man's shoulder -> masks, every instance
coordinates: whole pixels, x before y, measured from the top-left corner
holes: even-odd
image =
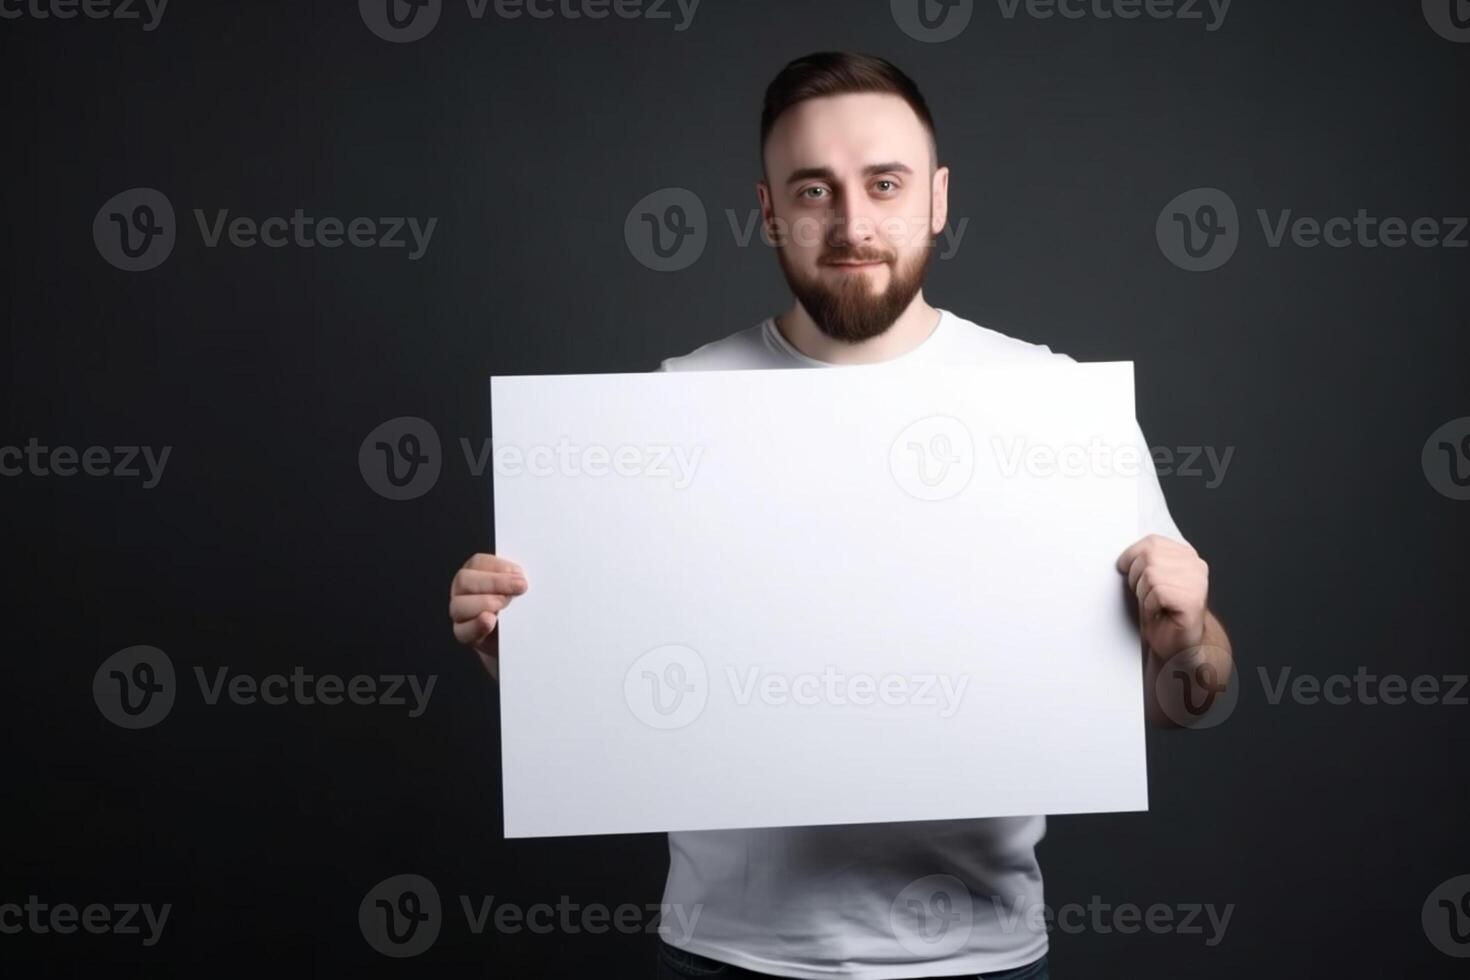
[[[738,331],[723,338],[707,343],[684,355],[670,357],[662,361],[659,369],[663,371],[742,370],[772,367],[773,356],[765,337],[766,322],[762,321],[754,326]]]
[[[1076,362],[1070,355],[1052,350],[1048,345],[1024,340],[978,324],[946,310],[941,312],[947,320],[946,355],[966,361],[973,359],[978,363],[992,363],[996,361],[1044,363],[1048,361]]]

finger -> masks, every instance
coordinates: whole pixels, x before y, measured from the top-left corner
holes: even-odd
[[[1122,553],[1116,563],[1117,570],[1123,571],[1131,567],[1135,559],[1142,554],[1149,554],[1155,557],[1180,556],[1195,556],[1198,552],[1188,543],[1157,534],[1150,534],[1136,542]]]
[[[461,623],[455,623],[453,629],[456,640],[463,645],[473,646],[484,640],[496,626],[497,619],[494,613],[485,612],[471,620]]]
[[[1116,564],[1117,570],[1121,572],[1127,571],[1132,567],[1139,556],[1150,547],[1151,536],[1141,539],[1128,547],[1118,558]]]
[[[483,594],[519,595],[528,590],[528,583],[523,574],[518,572],[494,572],[463,569],[452,579],[451,596]]]
[[[1138,588],[1140,579],[1148,566],[1148,560],[1146,555],[1139,553],[1127,567],[1127,580],[1129,589],[1135,592]]]
[[[1145,614],[1152,615],[1173,615],[1182,611],[1184,607],[1184,594],[1171,586],[1157,586],[1149,589],[1142,599],[1142,608]]]
[[[454,623],[467,622],[486,612],[497,615],[509,605],[513,597],[495,594],[484,595],[463,595],[453,598],[449,605],[449,616]]]
[[[483,553],[477,553],[468,560],[463,567],[479,571],[525,574],[518,564],[496,555]]]

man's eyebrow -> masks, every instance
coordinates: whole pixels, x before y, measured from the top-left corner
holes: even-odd
[[[824,179],[835,183],[835,173],[828,167],[808,167],[793,171],[786,181],[787,185],[806,179]],[[864,176],[872,176],[884,173],[895,173],[910,174],[914,171],[906,165],[897,161],[887,162],[869,165],[863,168],[862,172]]]

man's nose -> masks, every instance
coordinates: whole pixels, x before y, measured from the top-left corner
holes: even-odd
[[[875,244],[877,237],[877,224],[876,217],[868,206],[865,197],[848,194],[837,203],[829,214],[827,233],[828,247],[860,247]]]

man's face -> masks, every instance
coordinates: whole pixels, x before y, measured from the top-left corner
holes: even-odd
[[[854,343],[883,333],[907,307],[922,286],[935,235],[944,227],[947,207],[947,168],[934,171],[929,133],[914,111],[897,95],[862,93],[807,100],[786,111],[772,129],[763,154],[767,178],[759,188],[766,228],[777,244],[779,261],[792,291],[822,331],[833,338]]]

